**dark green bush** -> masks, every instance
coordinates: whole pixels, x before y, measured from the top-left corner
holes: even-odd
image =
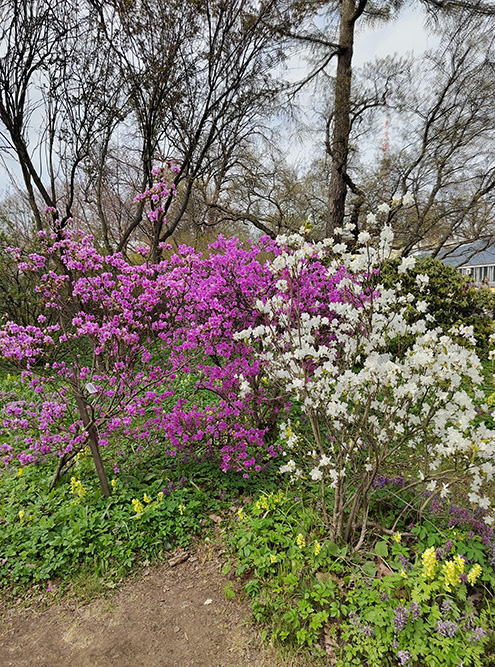
[[[495,331],[493,316],[495,309],[495,296],[489,289],[477,289],[470,285],[469,279],[461,275],[458,270],[445,264],[440,259],[424,258],[418,259],[414,268],[403,275],[398,273],[398,268],[401,262],[401,258],[396,258],[387,261],[383,267],[379,280],[384,283],[386,287],[393,287],[400,279],[406,291],[410,292],[428,303],[429,311],[435,319],[435,323],[447,333],[453,326],[461,324],[473,327],[477,344],[482,348],[487,347],[489,335]],[[415,279],[420,274],[425,274],[429,276],[429,283],[421,293]],[[411,316],[420,315],[412,310]]]

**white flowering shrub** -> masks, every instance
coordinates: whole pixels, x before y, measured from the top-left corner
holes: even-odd
[[[278,237],[279,254],[268,263],[277,281],[277,291],[257,303],[260,324],[235,334],[254,349],[263,366],[263,371],[286,395],[297,397],[310,424],[313,443],[297,436],[289,422],[282,424],[281,436],[291,460],[280,469],[292,478],[305,477],[321,484],[323,511],[333,539],[343,539],[357,550],[362,545],[370,519],[370,505],[379,475],[394,470],[398,462],[407,479],[402,489],[414,492],[424,506],[436,495],[445,497],[453,484],[469,483],[469,500],[486,511],[485,521],[492,522],[491,503],[484,489],[494,474],[495,435],[478,416],[481,398],[481,362],[471,347],[472,328],[457,328],[455,341],[433,325],[426,303],[403,290],[400,281],[393,290],[379,285],[379,268],[391,252],[392,230],[386,225],[375,245],[367,232],[359,233],[358,244],[350,253],[345,244],[326,239],[321,242],[309,242],[302,233]],[[403,258],[398,274],[406,274],[414,265],[414,258]],[[415,278],[420,292],[427,285],[428,277],[421,274]],[[413,322],[406,316],[412,307],[424,317]],[[312,288],[307,279],[313,280],[314,300],[300,297]],[[326,292],[316,281],[326,284]],[[250,392],[247,382],[243,393]]]

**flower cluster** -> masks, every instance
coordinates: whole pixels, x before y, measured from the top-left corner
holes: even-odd
[[[446,463],[456,456],[456,475],[470,483],[470,499],[492,520],[486,485],[494,475],[495,435],[480,419],[473,399],[480,398],[481,363],[469,346],[470,330],[460,327],[455,335],[467,344],[456,342],[435,327],[427,308],[399,285],[389,290],[379,283],[380,265],[390,252],[394,235],[386,225],[376,242],[363,232],[354,248],[328,238],[320,242],[308,242],[304,231],[244,246],[236,239],[218,238],[205,257],[186,246],[159,263],[132,264],[119,254],[105,256],[98,252],[91,237],[65,230],[44,237],[44,255],[33,255],[22,267],[38,275],[38,295],[45,311],[35,327],[7,321],[0,329],[0,356],[23,367],[21,397],[16,389],[3,395],[0,433],[20,436],[12,451],[4,449],[4,463],[24,466],[47,456],[60,456],[62,473],[71,466],[73,457],[89,444],[94,458],[101,449],[127,443],[129,451],[159,448],[171,457],[194,454],[199,444],[216,457],[222,471],[235,470],[249,477],[284,452],[288,458],[279,469],[293,479],[304,478],[320,482],[321,492],[334,489],[333,517],[325,517],[336,537],[362,544],[367,524],[355,535],[360,516],[367,517],[371,498],[386,483],[381,462],[393,462],[393,453],[408,451],[423,462],[417,478],[411,473],[399,487],[427,489],[435,498],[448,494],[449,484],[442,476]],[[309,449],[288,418],[296,397],[314,437]],[[152,202],[152,213],[160,216],[161,201],[171,195],[163,172],[155,174],[160,182],[142,198]],[[399,273],[411,270],[415,258],[403,258]],[[425,318],[410,321],[411,306]],[[185,381],[192,391],[182,392]]]
[[[481,576],[482,570],[481,566],[479,564],[475,564],[470,570],[467,575],[467,580],[470,584],[474,586],[479,577]]]
[[[430,547],[422,554],[423,572],[423,577],[427,579],[432,579],[434,578],[439,564],[437,560],[434,547]]]
[[[272,276],[259,259],[275,247],[268,238],[245,249],[238,240],[218,239],[206,259],[184,245],[169,260],[154,264],[133,265],[118,255],[103,256],[97,252],[90,237],[66,230],[45,240],[46,259],[57,257],[56,269],[47,270],[47,262],[34,261],[23,268],[39,275],[38,293],[48,316],[41,315],[36,326],[25,327],[9,321],[0,330],[0,356],[23,367],[21,400],[18,383],[2,396],[4,408],[0,418],[0,433],[20,434],[19,447],[3,446],[5,465],[11,465],[16,458],[23,466],[55,453],[67,464],[87,445],[91,434],[98,439],[92,445],[107,446],[115,440],[146,443],[157,442],[173,456],[180,452],[193,452],[198,443],[210,442],[210,452],[217,456],[222,470],[238,470],[245,475],[262,470],[269,459],[278,456],[280,448],[271,441],[264,444],[264,435],[276,422],[278,412],[283,408],[285,397],[275,394],[269,384],[261,382],[261,366],[247,346],[233,339],[234,331],[254,323],[257,316],[255,304],[260,295],[269,293]],[[193,389],[209,394],[210,400],[199,405],[180,396],[175,386],[182,387],[179,376],[188,377]],[[310,301],[314,290],[309,285],[300,298]],[[79,351],[89,348],[93,356],[83,362]],[[240,387],[247,391],[241,399]]]
[[[86,494],[86,490],[81,481],[73,476],[70,481],[70,489],[71,493],[72,493],[82,499]]]
[[[136,515],[137,518],[141,517],[144,513],[145,509],[143,505],[139,499],[133,499],[132,502],[133,510],[135,511]]]
[[[458,624],[453,621],[449,620],[437,620],[437,632],[444,637],[453,637],[459,628]]]
[[[410,661],[412,657],[411,653],[407,650],[399,650],[397,654],[401,666],[409,664]]]
[[[329,238],[319,242],[308,242],[304,232],[277,237],[276,244],[280,251],[266,265],[274,278],[274,291],[255,302],[259,314],[255,325],[240,330],[234,338],[251,346],[264,370],[263,376],[270,378],[301,403],[312,430],[315,446],[309,448],[284,424],[281,430],[281,440],[290,460],[279,469],[293,480],[304,478],[324,482],[320,489],[334,488],[334,517],[327,518],[336,535],[349,541],[358,516],[367,516],[371,493],[385,484],[380,462],[388,459],[391,452],[408,451],[422,457],[423,464],[418,476],[402,480],[402,487],[417,486],[442,497],[449,492],[449,480],[436,481],[453,455],[459,462],[456,473],[471,484],[470,500],[487,511],[491,502],[483,487],[494,474],[495,435],[479,417],[474,400],[481,400],[481,362],[470,346],[472,329],[459,326],[455,341],[437,328],[425,302],[419,302],[398,283],[395,289],[388,289],[379,283],[380,264],[389,256],[393,237],[391,229],[385,225],[375,245],[368,234],[361,234],[352,249]],[[307,302],[298,298],[311,276],[314,282],[313,299]],[[414,267],[414,256],[403,259],[398,271],[405,274]],[[353,508],[344,516],[336,516],[342,507]],[[416,319],[410,318],[411,307],[421,315]],[[470,394],[462,388],[468,383],[475,388]],[[421,287],[427,284],[428,276],[420,276]],[[366,526],[356,540],[361,544]]]
[[[256,502],[255,505],[255,509],[259,512],[268,512],[281,503],[286,499],[286,495],[282,490],[277,492],[271,492],[268,494],[262,494]]]
[[[421,614],[421,610],[419,606],[416,602],[411,602],[407,608],[401,603],[394,611],[395,616],[394,619],[394,625],[396,632],[401,632],[405,628],[409,621],[413,621],[419,618]]]
[[[444,579],[444,586],[447,591],[451,591],[451,587],[455,587],[461,583],[461,576],[464,572],[465,560],[458,554],[454,559],[446,561],[442,565],[442,571]]]

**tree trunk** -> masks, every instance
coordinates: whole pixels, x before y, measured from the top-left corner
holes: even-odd
[[[79,413],[84,426],[87,430],[90,448],[100,483],[101,488],[104,496],[109,497],[110,495],[110,490],[107,478],[99,450],[98,435],[96,430],[91,421],[87,408],[86,403],[81,393],[79,386],[75,383],[73,384],[74,392]]]
[[[335,88],[334,113],[334,123],[331,148],[331,172],[328,197],[328,216],[326,228],[326,236],[332,236],[335,228],[343,225],[347,189],[344,179],[344,175],[347,169],[349,145],[351,93],[352,65],[354,38],[354,28],[356,17],[356,0],[342,0],[340,7],[339,51],[337,58],[337,68]]]

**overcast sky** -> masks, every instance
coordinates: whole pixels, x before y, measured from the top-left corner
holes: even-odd
[[[377,57],[384,57],[395,53],[402,54],[412,52],[417,55],[434,46],[436,41],[434,36],[428,34],[424,26],[424,13],[416,2],[415,6],[404,10],[398,19],[384,24],[380,27],[373,29],[364,29],[358,33],[355,43],[355,62],[357,66],[361,66],[367,61],[373,60]]]

